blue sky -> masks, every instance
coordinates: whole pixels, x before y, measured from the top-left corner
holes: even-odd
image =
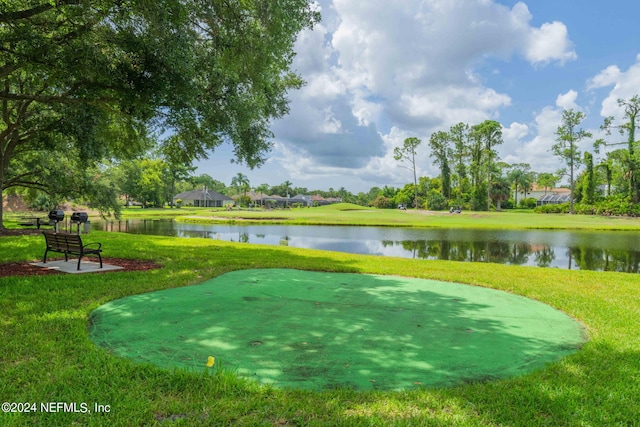
[[[498,147],[500,158],[508,163],[528,162],[536,172],[553,172],[563,165],[549,152],[563,108],[581,110],[588,116],[582,125],[597,137],[603,136],[599,128],[604,116],[621,116],[615,100],[640,93],[640,36],[637,30],[640,2],[617,0],[555,0],[518,1],[496,0],[405,0],[391,3],[387,0],[320,0],[318,4],[324,20],[312,30],[299,34],[294,67],[308,83],[303,89],[291,93],[291,114],[272,124],[274,147],[265,166],[252,170],[231,162],[231,148],[224,145],[198,164],[197,173],[205,173],[228,184],[238,171],[247,175],[254,187],[264,182],[274,186],[288,179],[294,186],[323,189],[344,187],[355,193],[377,186],[401,186],[411,181],[410,172],[399,166],[392,153],[407,137],[416,136],[423,140],[417,165],[421,176],[438,176],[438,171],[429,155],[427,140],[433,132],[447,129],[459,121],[473,125],[490,118],[502,123],[504,144]],[[581,149],[592,151],[592,140],[584,140]]]

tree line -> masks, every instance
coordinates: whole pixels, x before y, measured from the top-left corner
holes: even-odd
[[[614,117],[606,117],[601,127],[610,139],[615,130],[627,140],[623,142],[601,139],[593,141],[593,152],[599,154],[602,147],[609,148],[601,161],[594,165],[594,154],[588,151],[582,152],[577,148],[582,140],[592,138],[592,134],[579,127],[586,117],[584,113],[570,109],[562,111],[562,120],[555,133],[556,139],[550,151],[566,166],[553,173],[536,173],[528,163],[508,164],[498,159],[495,147],[503,143],[501,124],[490,119],[476,125],[458,123],[446,131],[439,131],[432,133],[428,141],[429,155],[441,171],[437,179],[417,178],[416,156],[421,148],[422,141],[415,137],[405,139],[403,146],[395,149],[395,159],[412,172],[414,182],[395,195],[383,194],[377,205],[392,205],[403,202],[408,206],[438,210],[454,205],[473,210],[501,209],[503,204],[513,207],[532,207],[532,201],[525,198],[535,182],[539,187],[551,189],[564,178],[568,179],[570,194],[568,203],[557,206],[545,206],[537,210],[543,212],[556,212],[628,215],[640,215],[640,154],[635,134],[640,112],[640,98],[637,94],[629,99],[618,99],[618,105],[625,111],[621,123],[616,124]],[[525,196],[518,202],[518,193]]]
[[[406,138],[404,145],[395,149],[395,158],[412,173],[413,182],[399,189],[392,186],[373,187],[367,192],[352,193],[344,187],[326,190],[295,186],[289,180],[277,185],[251,183],[245,174],[237,173],[228,184],[205,174],[193,175],[195,168],[175,161],[167,151],[161,147],[137,159],[106,162],[90,172],[110,193],[106,199],[115,200],[114,195],[149,206],[171,206],[173,196],[184,191],[206,188],[228,196],[243,195],[238,201],[245,206],[251,202],[246,196],[248,192],[285,197],[306,194],[339,198],[343,201],[378,208],[395,208],[401,205],[434,210],[441,210],[456,206],[471,210],[501,209],[505,207],[535,208],[536,201],[527,197],[534,183],[543,188],[553,189],[565,176],[568,180],[571,197],[567,204],[544,206],[536,209],[543,212],[567,212],[636,215],[640,214],[640,153],[636,146],[635,133],[640,107],[640,97],[635,96],[628,100],[619,100],[619,105],[625,109],[625,120],[616,126],[612,117],[605,118],[602,128],[610,137],[615,130],[627,138],[625,142],[598,140],[593,144],[596,154],[603,147],[623,147],[608,151],[600,162],[594,164],[594,155],[590,152],[581,153],[578,149],[579,141],[593,137],[579,126],[586,116],[581,111],[563,110],[562,121],[556,131],[556,141],[551,150],[567,166],[553,173],[536,173],[528,163],[507,164],[498,158],[495,147],[502,143],[502,127],[498,122],[489,120],[477,125],[458,123],[446,131],[433,132],[428,142],[429,154],[439,168],[441,174],[436,177],[417,177],[416,156],[422,148],[420,138]],[[65,193],[44,193],[28,187],[21,192],[33,207],[45,209],[61,202]]]

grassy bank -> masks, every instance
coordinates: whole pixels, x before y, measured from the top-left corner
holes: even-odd
[[[192,207],[174,208],[123,208],[122,219],[174,219],[181,222],[204,223],[280,224],[303,225],[341,225],[364,226],[407,227],[505,229],[569,229],[592,230],[640,230],[640,218],[558,214],[537,214],[529,210],[507,210],[500,212],[477,212],[465,211],[460,214],[419,210],[374,209],[346,203],[319,207],[266,210],[262,209],[238,209],[229,211],[222,208],[196,208]],[[7,227],[17,227],[16,223],[23,213],[9,213],[4,216]],[[40,213],[35,216],[46,217],[46,213]],[[94,214],[93,219],[100,218]]]
[[[383,258],[289,248],[240,244],[200,239],[181,239],[96,232],[87,237],[87,241],[102,241],[106,257],[154,259],[165,267],[150,272],[122,272],[99,275],[69,275],[0,278],[0,395],[5,402],[82,402],[109,405],[110,413],[0,413],[0,425],[220,425],[464,425],[477,426],[594,425],[633,425],[640,417],[640,323],[639,276],[629,274],[563,270],[483,264]],[[208,374],[202,360],[203,372],[168,371],[119,358],[92,344],[87,334],[89,312],[98,306],[113,299],[149,291],[193,284],[232,270],[271,267],[403,275],[460,282],[501,289],[534,298],[561,309],[585,324],[592,339],[577,353],[532,374],[500,381],[466,385],[445,389],[424,389],[402,392],[355,392],[346,390],[315,392],[274,389],[239,380],[231,373]],[[42,236],[0,237],[0,259],[4,262],[37,259],[43,254]]]
[[[474,212],[464,212],[460,214],[419,210],[387,210],[371,209],[349,204],[338,204],[321,207],[263,211],[264,210],[235,210],[231,211],[219,210],[215,211],[191,209],[183,215],[175,217],[177,221],[201,223],[229,222],[244,223],[281,223],[299,225],[344,225],[453,228],[518,229],[557,229],[612,230],[640,230],[640,218],[555,214],[537,214],[530,211]]]

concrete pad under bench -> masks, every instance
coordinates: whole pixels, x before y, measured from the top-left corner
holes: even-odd
[[[47,263],[39,262],[29,263],[32,265],[36,266],[73,274],[99,272],[111,271],[124,269],[124,267],[107,264],[103,263],[103,268],[100,268],[100,263],[86,260],[81,262],[80,270],[77,270],[77,260],[71,259],[68,261],[60,260],[48,261]]]

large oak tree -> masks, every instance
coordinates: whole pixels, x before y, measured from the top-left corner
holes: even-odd
[[[0,188],[2,192],[12,187],[20,186],[72,195],[95,184],[94,177],[86,175],[89,167],[104,158],[131,158],[147,147],[150,133],[173,136],[163,141],[165,149],[179,154],[184,163],[200,158],[225,141],[232,142],[237,160],[254,167],[263,163],[270,146],[269,121],[288,113],[287,90],[300,87],[302,80],[290,69],[296,35],[318,21],[319,15],[309,0],[253,1],[249,0],[0,0]],[[82,176],[83,185],[63,184],[67,175]],[[0,230],[3,225],[0,203]]]

